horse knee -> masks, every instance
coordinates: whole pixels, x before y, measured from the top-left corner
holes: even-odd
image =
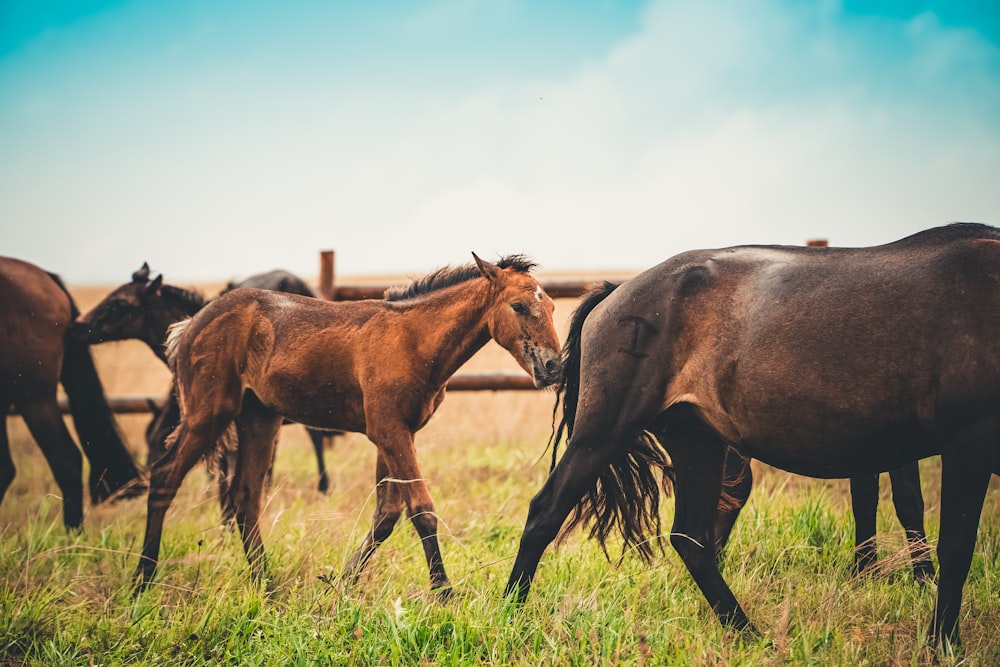
[[[415,508],[411,513],[410,518],[420,536],[436,534],[438,521],[433,507],[427,507],[425,508]]]

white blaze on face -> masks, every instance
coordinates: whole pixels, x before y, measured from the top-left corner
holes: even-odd
[[[541,302],[542,300],[542,289],[540,285],[538,285],[535,290],[534,292],[534,296],[536,300],[536,301]]]

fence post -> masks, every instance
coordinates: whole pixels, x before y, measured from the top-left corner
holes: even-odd
[[[325,300],[332,301],[335,297],[335,251],[331,250],[323,250],[320,254],[320,264],[319,287],[320,296]],[[323,449],[332,449],[334,444],[335,435],[329,434],[324,434],[323,439]]]
[[[320,254],[320,262],[319,291],[322,298],[326,300],[333,300],[335,296],[335,277],[334,273],[335,265],[335,252],[332,250],[323,250]]]

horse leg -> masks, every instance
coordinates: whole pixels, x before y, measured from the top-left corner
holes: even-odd
[[[715,435],[703,428],[684,427],[658,433],[659,439],[664,442],[673,462],[675,474],[675,517],[670,536],[670,541],[719,619],[725,626],[757,633],[720,572],[714,542],[715,535],[713,523],[722,489],[727,445]]]
[[[17,406],[29,430],[41,449],[45,457],[63,496],[63,519],[66,527],[72,529],[82,526],[83,516],[82,456],[65,425],[62,415],[54,398],[48,400],[17,403]]]
[[[307,432],[312,441],[317,461],[319,477],[318,486],[318,490],[323,493],[329,492],[329,480],[325,464],[324,455],[324,441],[326,433],[322,431],[307,428]]]
[[[193,427],[183,420],[180,425],[176,441],[154,465],[151,471],[147,507],[147,519],[142,551],[134,576],[136,594],[144,591],[148,586],[156,570],[164,519],[166,513],[187,473],[215,444],[222,431],[205,420]]]
[[[854,569],[859,574],[869,572],[874,568],[877,562],[877,548],[875,540],[878,498],[879,492],[879,474],[857,476],[850,478],[850,485],[851,507],[855,522],[855,540]]]
[[[341,575],[348,585],[354,585],[367,563],[376,550],[391,534],[404,506],[400,485],[389,480],[388,467],[380,451],[376,465],[376,505],[371,527],[363,542],[350,558]]]
[[[753,479],[750,458],[744,456],[731,447],[727,447],[724,468],[723,490],[717,509],[714,531],[716,552],[719,556],[728,542],[733,527],[752,490]]]
[[[236,420],[238,435],[237,462],[231,492],[236,522],[240,530],[245,552],[254,582],[259,584],[265,575],[267,567],[263,543],[260,533],[259,521],[264,490],[273,459],[277,434],[282,422],[281,417],[265,407],[249,393],[243,403],[243,408]]]
[[[513,595],[518,603],[522,603],[527,597],[541,557],[547,547],[557,536],[567,517],[586,492],[594,486],[601,471],[605,469],[624,445],[618,447],[619,443],[628,443],[627,439],[613,437],[600,444],[581,430],[577,429],[559,461],[540,490],[530,501],[527,518],[516,558],[504,592],[505,597]]]
[[[914,579],[921,583],[933,580],[935,573],[924,527],[924,503],[922,495],[918,460],[889,472],[892,492],[892,497],[897,517],[904,529],[911,557]]]
[[[7,490],[15,477],[16,469],[12,458],[10,452],[6,417],[0,420],[0,504],[2,502]],[[7,402],[0,400],[0,409],[5,412],[10,408]]]
[[[413,445],[413,433],[403,426],[385,428],[384,426],[369,432],[369,437],[380,449],[380,456],[384,458],[390,475],[396,480],[392,483],[401,485],[408,516],[417,532],[421,541],[429,571],[431,590],[437,591],[443,599],[451,594],[451,585],[445,570],[437,536],[437,517],[433,501],[417,461]]]
[[[984,420],[954,437],[942,452],[942,467],[940,529],[937,551],[940,569],[937,596],[928,638],[935,645],[946,639],[954,646],[960,643],[958,622],[964,584],[970,567],[976,542],[981,513],[992,470],[998,464],[995,444],[998,436],[994,422]]]

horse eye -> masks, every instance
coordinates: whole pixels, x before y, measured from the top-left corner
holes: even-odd
[[[520,315],[526,315],[529,313],[529,309],[523,304],[518,302],[511,305],[514,312]]]

